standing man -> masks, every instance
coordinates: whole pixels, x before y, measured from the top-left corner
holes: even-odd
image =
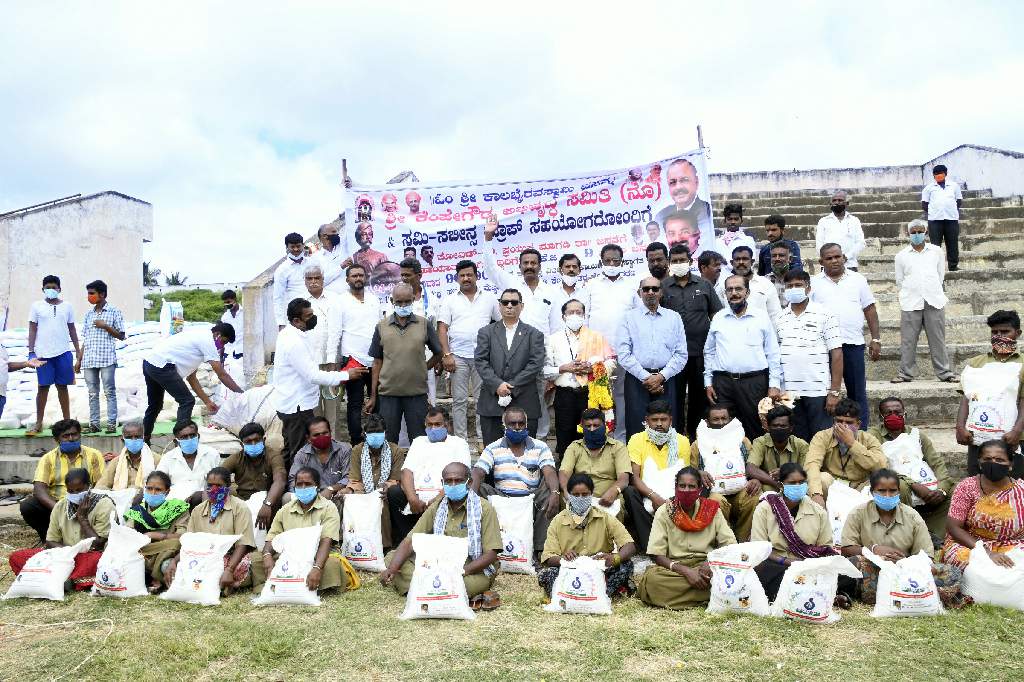
[[[781,372],[778,343],[774,327],[766,315],[750,309],[747,302],[750,291],[745,276],[733,275],[725,279],[725,290],[729,307],[720,311],[713,317],[704,349],[705,370],[704,377],[707,397],[712,406],[720,402],[732,406],[734,413],[743,425],[746,436],[752,440],[764,433],[756,406],[767,395],[776,403],[781,396]]]
[[[661,280],[654,276],[642,279],[638,292],[645,307],[630,309],[620,325],[616,346],[619,364],[625,371],[626,432],[630,436],[642,430],[648,404],[655,400],[664,400],[676,411],[675,378],[687,363],[687,344],[682,319],[679,315],[659,304],[662,297]]]
[[[879,322],[874,297],[864,276],[849,270],[845,264],[846,258],[839,244],[829,243],[822,246],[819,253],[823,271],[812,279],[812,299],[839,316],[840,338],[843,344],[843,375],[848,397],[860,405],[859,417],[863,417],[863,429],[868,427],[868,411],[863,327],[866,320],[871,336],[871,340],[867,350],[871,361],[877,361],[880,357],[881,346]]]
[[[364,407],[365,415],[377,411],[384,418],[386,425],[386,440],[397,443],[404,418],[410,440],[423,435],[428,407],[427,374],[440,360],[442,351],[436,330],[425,317],[413,313],[415,296],[412,285],[404,283],[394,286],[391,299],[394,312],[377,323],[368,353],[374,358],[372,369],[370,395]],[[425,354],[425,349],[431,351],[429,361]]]
[[[912,381],[917,371],[917,344],[922,328],[925,332],[935,376],[941,381],[951,383],[958,380],[950,366],[945,340],[945,317],[944,308],[948,301],[943,288],[945,261],[940,246],[926,243],[928,225],[925,220],[917,219],[909,222],[908,229],[910,244],[895,256],[895,275],[901,311],[900,338],[901,359],[898,373],[891,383],[902,383]]]
[[[753,250],[745,245],[739,245],[732,252],[732,271],[734,275],[742,276],[745,280],[749,294],[746,304],[752,309],[764,313],[769,320],[774,322],[781,310],[778,294],[774,284],[766,278],[756,275],[753,270]],[[725,287],[725,279],[719,277],[718,284],[716,290],[724,306],[728,303]]]
[[[697,260],[699,275],[708,282],[717,290],[717,286],[721,275],[721,271],[725,261],[722,255],[714,251],[704,251],[699,256]],[[719,300],[724,307],[724,301]],[[689,253],[694,253],[692,248]]]
[[[221,357],[224,347],[235,340],[234,330],[228,323],[217,323],[210,329],[188,329],[160,340],[143,358],[143,370],[147,393],[147,408],[144,415],[145,441],[149,444],[157,417],[162,409],[165,392],[170,394],[178,404],[176,424],[181,424],[192,420],[192,412],[196,402],[189,387],[207,407],[211,414],[216,413],[218,407],[206,393],[196,377],[197,368],[204,362],[208,363],[220,381],[227,389],[237,393],[243,392],[223,367]]]
[[[823,246],[827,244],[837,244],[846,258],[846,268],[856,272],[858,268],[857,257],[866,246],[866,242],[860,220],[855,216],[848,213],[848,194],[843,190],[836,190],[831,197],[831,213],[820,218],[817,224],[815,232],[815,247],[819,254]]]
[[[369,350],[376,327],[381,318],[380,299],[371,291],[367,296],[365,288],[367,274],[362,266],[355,264],[349,266],[346,271],[347,291],[338,294],[341,321],[340,360],[348,366],[359,366],[370,368],[374,362]],[[363,441],[362,420],[364,402],[369,395],[370,376],[366,374],[356,378],[351,376],[345,384],[346,398],[346,414],[349,437],[353,446]]]
[[[956,181],[947,181],[947,166],[940,164],[933,168],[933,182],[924,187],[922,194],[922,209],[927,218],[929,236],[932,244],[941,247],[944,240],[946,244],[946,256],[949,271],[957,271],[959,259],[959,212],[963,199],[961,189]]]
[[[220,321],[231,325],[235,332],[235,341],[225,346],[225,368],[239,386],[246,386],[243,363],[244,333],[244,319],[243,312],[239,304],[237,295],[234,290],[228,289],[223,292],[221,296],[224,312],[221,317]]]
[[[90,424],[82,430],[85,434],[100,432],[100,413],[99,394],[101,380],[107,404],[107,426],[105,432],[111,434],[116,432],[117,422],[117,401],[115,379],[115,371],[117,366],[116,341],[125,339],[125,327],[122,312],[107,303],[107,285],[100,279],[86,285],[88,301],[94,306],[86,313],[83,323],[83,335],[82,352],[76,364],[75,371],[83,371],[88,390],[90,417]]]
[[[771,264],[771,250],[774,245],[782,243],[788,246],[791,254],[790,269],[803,269],[803,264],[801,258],[799,244],[794,240],[785,238],[784,231],[786,222],[784,217],[778,214],[772,214],[765,219],[764,224],[768,243],[760,248],[757,273],[762,276],[766,276],[772,271]]]
[[[687,361],[682,371],[675,378],[676,403],[672,421],[684,428],[688,437],[695,438],[697,425],[703,416],[707,406],[707,399],[704,387],[704,345],[707,338],[712,317],[723,308],[723,304],[708,281],[691,273],[691,254],[685,244],[677,244],[670,249],[669,277],[662,280],[662,306],[679,314],[682,319],[687,343]],[[685,411],[684,420],[684,403],[687,399]]]
[[[802,269],[789,271],[785,277],[785,295],[789,305],[779,316],[777,325],[780,348],[780,359],[786,392],[796,397],[792,417],[793,433],[808,443],[814,434],[829,427],[832,423],[831,414],[840,398],[840,390],[843,374],[843,354],[838,317],[835,312],[811,300],[811,277]]]
[[[305,254],[302,236],[296,232],[285,235],[286,258],[275,270],[273,287],[274,309],[279,332],[288,324],[286,312],[289,302],[296,298],[300,298],[306,295],[306,291],[304,283]]]
[[[738,203],[728,203],[723,210],[723,218],[725,230],[715,241],[715,251],[722,254],[733,254],[736,248],[743,246],[748,247],[753,255],[756,244],[753,237],[745,233],[742,227],[743,217],[743,206]]]
[[[617,334],[626,312],[637,305],[635,279],[625,276],[622,268],[623,252],[621,247],[615,244],[606,244],[601,248],[600,257],[602,265],[599,274],[587,282],[586,288],[588,327],[599,333],[615,347]],[[612,379],[612,397],[615,413],[615,431],[613,435],[619,441],[626,442],[624,382],[625,372],[620,369]]]
[[[339,353],[341,333],[341,315],[340,306],[334,294],[325,291],[322,267],[318,263],[312,262],[306,267],[304,280],[308,294],[307,298],[318,321],[315,327],[306,334],[307,339],[311,345],[314,362],[320,370],[335,371],[339,369]],[[338,398],[326,398],[321,390],[319,400],[320,413],[327,419],[333,430],[337,431],[338,417]]]
[[[562,311],[564,305],[567,301],[575,299],[583,303],[586,308],[586,302],[582,298],[585,294],[585,290],[580,280],[581,262],[578,256],[572,253],[565,253],[560,257],[558,262],[560,279],[558,284],[553,287],[554,290],[549,321],[549,335],[562,331],[565,327]]]
[[[481,379],[480,397],[477,406],[477,417],[481,424],[483,443],[492,443],[500,438],[503,430],[502,417],[506,408],[513,405],[523,408],[528,416],[528,430],[531,437],[537,438],[539,415],[545,408],[536,387],[542,372],[545,356],[545,338],[542,332],[520,320],[524,296],[516,289],[504,289],[499,298],[501,321],[492,323],[479,331],[474,358],[476,369]]]
[[[774,286],[780,304],[783,309],[788,306],[788,302],[785,298],[784,294],[785,286],[784,277],[790,271],[791,265],[791,253],[789,247],[786,243],[780,241],[770,247],[770,260],[771,270],[766,277]]]
[[[278,336],[274,360],[274,404],[282,424],[284,443],[283,455],[286,469],[290,467],[295,454],[306,440],[308,423],[313,417],[320,395],[319,386],[337,386],[351,377],[358,378],[366,373],[366,369],[361,367],[339,372],[320,370],[314,351],[311,332],[320,323],[309,301],[300,297],[289,303],[287,313],[289,324]]]
[[[436,306],[431,309],[431,298],[427,289],[422,283],[422,263],[416,259],[406,259],[399,264],[401,281],[412,288],[413,292],[412,307],[413,314],[419,315],[425,319],[430,327],[436,331]],[[436,393],[436,374],[433,369],[427,372],[426,380],[427,384],[427,399],[430,404],[435,403]],[[401,442],[405,443],[405,436],[411,443],[412,437],[407,433],[408,419],[403,425]],[[386,304],[385,309],[385,316],[393,311]],[[425,359],[429,359],[431,355],[430,351],[425,351]]]
[[[324,286],[331,292],[344,291],[345,287],[344,274],[353,261],[347,251],[347,246],[339,232],[339,225],[337,220],[320,226],[317,234],[320,244],[320,248],[316,253],[314,258],[321,267],[324,277]]]
[[[54,275],[48,275],[41,280],[44,300],[34,302],[30,309],[28,347],[29,359],[39,359],[45,363],[36,372],[38,387],[36,401],[36,423],[33,429],[26,432],[25,436],[36,436],[42,431],[44,413],[50,386],[56,384],[58,399],[64,421],[70,418],[70,406],[67,386],[74,384],[75,376],[74,368],[75,362],[69,347],[73,345],[76,354],[80,359],[81,351],[74,323],[74,313],[71,305],[61,299],[60,279]]]
[[[472,392],[475,404],[479,402],[480,378],[475,367],[475,353],[479,331],[492,322],[501,319],[495,294],[478,289],[478,273],[476,264],[470,260],[462,260],[457,263],[455,268],[460,290],[444,299],[438,316],[437,329],[442,351],[442,365],[451,377],[452,409],[455,435],[468,441],[468,400]],[[476,433],[478,441],[482,441],[480,422],[477,418]]]
[[[668,275],[669,257],[669,252],[667,247],[661,242],[653,242],[646,247],[645,253],[648,269],[651,276],[661,281]]]

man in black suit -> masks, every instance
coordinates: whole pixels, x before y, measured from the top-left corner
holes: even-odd
[[[518,289],[505,289],[498,299],[502,319],[484,327],[479,331],[475,354],[475,365],[481,381],[480,395],[476,408],[477,417],[480,421],[484,446],[503,437],[502,415],[510,405],[522,407],[526,411],[528,431],[531,437],[536,437],[538,421],[543,406],[539,398],[536,383],[542,371],[545,349],[543,332],[520,321],[523,299]]]

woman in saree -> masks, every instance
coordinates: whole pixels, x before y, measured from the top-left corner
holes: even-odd
[[[149,537],[152,541],[140,549],[140,553],[145,559],[150,592],[156,593],[163,584],[164,571],[180,549],[179,536],[185,532],[189,518],[189,506],[186,501],[167,498],[172,483],[170,476],[163,471],[153,470],[145,479],[143,496],[141,502],[130,507],[125,514],[125,519],[133,529]]]

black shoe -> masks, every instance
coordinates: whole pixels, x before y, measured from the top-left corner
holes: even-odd
[[[949,266],[947,271],[952,272],[957,271],[959,270],[958,266]]]
[[[105,429],[104,432],[106,434],[115,434],[117,430],[117,428],[116,424],[108,424]]]
[[[100,426],[97,424],[91,424],[80,429],[82,434],[91,434],[100,432]]]

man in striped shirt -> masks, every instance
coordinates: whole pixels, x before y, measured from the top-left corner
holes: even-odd
[[[843,356],[837,316],[822,305],[810,300],[811,282],[809,274],[803,270],[790,270],[783,278],[785,286],[783,294],[789,305],[779,314],[777,328],[780,345],[780,358],[786,391],[795,398],[794,415],[794,434],[808,442],[814,434],[831,426],[831,413],[840,398],[840,386],[843,374]]]

